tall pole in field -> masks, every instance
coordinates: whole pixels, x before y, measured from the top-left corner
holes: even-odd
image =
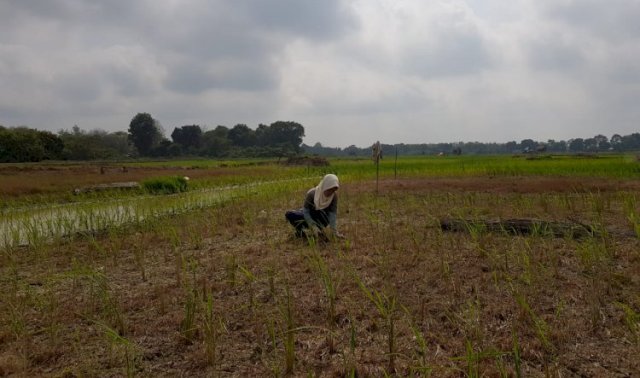
[[[396,144],[395,152],[395,156],[394,173],[394,179],[397,180],[397,169],[398,151],[398,147]]]
[[[382,158],[382,151],[381,146],[379,141],[378,141],[372,145],[372,159],[374,162],[376,166],[376,195],[378,195],[379,191],[379,162]]]

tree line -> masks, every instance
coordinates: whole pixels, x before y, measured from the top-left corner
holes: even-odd
[[[354,145],[344,148],[325,147],[318,143],[312,146],[301,144],[305,129],[301,124],[289,121],[277,121],[269,125],[261,124],[254,130],[243,124],[228,127],[220,125],[209,131],[198,125],[186,125],[174,128],[169,139],[165,135],[160,123],[148,113],[139,113],[132,118],[127,131],[108,132],[100,130],[85,131],[76,126],[69,130],[61,130],[57,134],[24,127],[0,127],[0,162],[36,162],[44,160],[105,160],[141,157],[154,157],[167,158],[187,156],[214,157],[283,157],[302,153],[325,156],[370,156],[371,146],[359,147]],[[588,138],[577,138],[566,140],[549,140],[542,142],[529,139],[499,143],[468,142],[420,144],[382,144],[383,155],[388,156],[398,153],[402,155],[473,154],[511,154],[535,152],[562,153],[587,153],[640,151],[640,132],[627,135],[614,134],[609,138],[601,134]]]
[[[206,130],[198,125],[187,125],[174,128],[169,139],[164,136],[164,132],[159,122],[148,113],[138,113],[131,121],[127,131],[108,132],[101,130],[84,131],[76,125],[70,130],[61,130],[57,134],[47,131],[41,131],[24,126],[7,128],[0,125],[0,162],[36,162],[44,160],[104,160],[143,157],[168,157],[191,156],[214,157],[273,157],[300,154],[304,128],[300,123],[288,121],[276,121],[269,125],[261,124],[254,130],[243,124],[238,124],[230,128],[220,125],[212,130]]]
[[[557,141],[552,139],[543,142],[527,139],[502,143],[460,142],[454,143],[414,144],[382,144],[382,151],[384,156],[394,156],[396,152],[400,155],[413,155],[466,154],[476,155],[487,154],[520,154],[545,152],[546,153],[592,153],[640,151],[640,133],[633,133],[628,135],[613,134],[610,138],[600,134],[590,138],[574,138],[566,141],[562,140]],[[312,146],[303,144],[302,149],[308,154],[327,156],[370,156],[372,147],[358,147],[354,145],[343,148],[326,147],[318,142]]]

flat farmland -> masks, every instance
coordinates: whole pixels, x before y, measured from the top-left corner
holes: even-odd
[[[2,214],[29,210],[29,206],[103,200],[117,201],[149,194],[109,192],[75,196],[66,195],[72,186],[135,180],[156,175],[189,175],[191,191],[233,185],[250,188],[227,200],[195,209],[53,238],[47,236],[25,245],[5,245],[0,251],[0,375],[31,376],[429,376],[440,377],[515,376],[538,377],[597,376],[628,377],[640,372],[640,168],[634,156],[582,157],[550,156],[542,157],[426,157],[383,160],[378,173],[370,160],[331,160],[328,167],[284,167],[275,163],[211,164],[193,169],[193,163],[134,165],[101,173],[100,166],[87,165],[94,175],[78,173],[73,185],[61,183],[63,166],[46,193],[0,187],[5,199]],[[327,241],[295,239],[283,212],[300,207],[305,193],[327,172],[337,173],[341,180],[338,226],[347,239]],[[534,226],[525,232],[485,227],[489,223],[509,220],[534,221]],[[579,234],[554,232],[544,225],[561,225],[586,231]],[[455,219],[465,226],[455,231],[442,228],[442,219]],[[20,182],[18,172],[10,182]]]

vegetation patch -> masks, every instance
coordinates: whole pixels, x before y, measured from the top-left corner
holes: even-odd
[[[537,219],[520,218],[516,219],[493,220],[471,219],[456,219],[446,218],[440,220],[440,227],[445,231],[477,233],[488,232],[493,232],[517,235],[531,235],[560,237],[581,238],[592,236],[598,236],[600,232],[591,226],[576,222],[569,222],[549,221]]]
[[[147,180],[142,183],[143,188],[148,192],[154,194],[168,194],[184,192],[188,190],[188,178],[179,176],[174,176],[170,177],[160,177]]]
[[[286,160],[285,165],[312,166],[329,166],[330,164],[326,158],[318,156],[308,157],[310,156],[291,156]]]

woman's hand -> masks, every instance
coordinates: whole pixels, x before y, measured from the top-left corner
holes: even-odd
[[[344,239],[345,237],[345,236],[336,230],[328,227],[327,228],[325,232],[330,238],[335,239]]]

